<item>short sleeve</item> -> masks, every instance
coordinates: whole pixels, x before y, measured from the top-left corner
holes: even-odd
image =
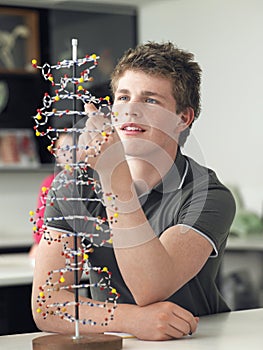
[[[197,186],[197,187],[185,201],[183,206],[181,208],[178,218],[178,224],[185,225],[190,227],[196,230],[213,242],[214,246],[218,252],[222,244],[226,239],[229,233],[230,227],[234,218],[235,212],[235,201],[230,191],[220,183],[209,183],[208,186],[202,185]]]
[[[58,175],[53,182],[53,184],[48,193],[46,205],[45,216],[45,226],[54,228],[55,229],[70,232],[74,231],[72,225],[70,222],[69,218],[73,215],[73,211],[72,202],[70,199],[72,196],[70,189],[63,186],[59,186],[59,182]]]
[[[100,236],[104,239],[109,233],[108,227],[104,221],[99,219],[106,216],[101,200],[94,189],[94,185],[88,181],[86,181],[84,175],[79,176],[76,180],[71,176],[60,173],[55,179],[52,184],[52,187],[48,193],[47,205],[45,213],[45,225],[49,228],[64,232],[72,233],[76,232],[81,235],[92,235],[94,244],[95,243],[100,240]],[[100,235],[96,231],[98,226],[101,228]]]
[[[84,230],[83,226],[90,216],[86,204],[85,197],[83,197],[82,186],[77,186],[77,180],[73,179],[73,175],[62,172],[56,176],[48,193],[45,214],[45,225],[53,228],[59,230],[70,232],[76,231],[80,232]]]

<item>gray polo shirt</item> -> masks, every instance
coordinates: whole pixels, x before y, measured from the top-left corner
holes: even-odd
[[[158,237],[168,228],[175,225],[181,225],[191,228],[210,241],[213,247],[213,252],[199,273],[175,293],[167,299],[189,310],[195,315],[205,315],[229,310],[217,288],[216,279],[224,251],[229,230],[235,214],[235,204],[232,194],[218,179],[216,175],[212,170],[200,165],[192,159],[183,155],[179,148],[174,164],[162,181],[150,191],[140,196],[141,205],[151,226]],[[69,181],[70,176],[62,173],[55,180],[49,194],[45,216],[47,226],[63,232],[87,232],[91,237],[83,240],[83,245],[93,245],[94,251],[89,257],[89,263],[91,267],[102,267],[106,266],[111,273],[111,285],[117,290],[120,295],[117,303],[135,303],[133,297],[123,280],[117,264],[112,246],[108,243],[101,246],[101,242],[109,239],[110,232],[106,223],[100,224],[103,229],[98,238],[98,232],[96,228],[96,220],[91,220],[91,217],[100,218],[106,217],[106,212],[101,200],[101,194],[98,182],[90,181],[95,175],[90,173],[91,169],[78,172],[77,184],[79,200],[74,201],[71,186],[63,185]],[[93,299],[103,301],[107,299],[107,291],[92,286],[91,291]],[[101,280],[102,276],[98,271],[90,269],[90,280],[95,285]]]

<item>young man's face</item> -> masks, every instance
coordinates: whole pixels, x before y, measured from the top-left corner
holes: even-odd
[[[138,156],[149,153],[166,151],[173,158],[176,153],[178,136],[177,127],[180,118],[176,113],[176,102],[173,96],[171,81],[167,78],[149,75],[141,71],[127,70],[117,83],[115,94],[113,110],[117,118],[116,128],[125,148],[126,155],[131,156]]]

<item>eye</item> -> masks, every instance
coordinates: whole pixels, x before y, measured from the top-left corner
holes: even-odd
[[[118,101],[128,101],[129,99],[130,98],[126,95],[119,95],[117,98]]]
[[[147,103],[154,104],[158,104],[158,101],[156,99],[150,98],[146,98],[145,101]]]

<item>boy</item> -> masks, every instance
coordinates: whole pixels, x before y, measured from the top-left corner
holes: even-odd
[[[106,266],[112,272],[111,283],[120,294],[113,320],[107,324],[97,322],[94,326],[81,325],[81,333],[114,331],[130,333],[143,340],[166,340],[180,337],[195,332],[199,316],[229,310],[217,289],[215,281],[224,250],[229,229],[234,216],[235,206],[232,195],[219,181],[214,172],[198,164],[180,152],[193,123],[200,113],[200,93],[201,69],[193,59],[193,55],[175,47],[170,43],[159,44],[151,42],[127,51],[117,65],[112,75],[112,90],[114,95],[113,114],[114,132],[100,133],[95,134],[87,133],[82,135],[78,144],[86,146],[79,156],[82,162],[88,163],[90,172],[94,170],[98,177],[106,209],[98,200],[86,204],[54,203],[46,209],[46,217],[61,217],[73,212],[81,215],[107,217],[113,244],[95,249],[89,258],[91,266]],[[42,239],[37,259],[33,290],[33,310],[39,292],[38,287],[44,284],[47,272],[65,265],[65,258],[61,256],[61,244],[48,244]],[[74,326],[58,318],[48,317],[44,319],[34,311],[35,320],[40,329],[66,333]],[[84,107],[89,117],[86,124],[88,129],[102,130],[105,123],[105,116],[98,114],[94,105],[89,104]],[[47,223],[51,237],[55,239],[63,232],[75,232],[67,220],[58,220]],[[105,317],[103,308],[81,308],[79,317],[99,320]],[[51,293],[52,302],[73,300],[73,296],[66,290]],[[105,293],[97,288],[91,288],[92,298],[102,303],[106,298]],[[80,198],[96,199],[94,192],[86,185],[80,190]],[[91,232],[90,223],[77,222],[75,228],[77,232]],[[101,278],[96,270],[90,270],[90,279],[95,285]],[[50,193],[51,198],[62,197],[59,189]],[[73,238],[67,238],[67,244],[73,248]],[[73,277],[69,274],[66,279],[67,284],[73,282]],[[99,146],[101,151],[94,156],[94,148]],[[110,200],[116,197],[113,208]],[[67,196],[66,190],[62,189],[63,195]],[[49,259],[44,259],[48,253]]]

